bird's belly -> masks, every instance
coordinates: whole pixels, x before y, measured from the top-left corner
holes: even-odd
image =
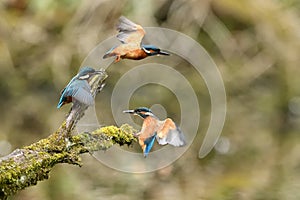
[[[111,52],[117,55],[120,55],[122,59],[123,58],[132,59],[137,60],[142,59],[148,56],[147,55],[141,48],[135,45],[130,45],[128,44],[124,45],[120,45]]]
[[[133,50],[128,52],[124,55],[122,57],[124,58],[137,60],[142,59],[146,57],[147,57],[147,55],[143,50],[139,49],[137,50]]]

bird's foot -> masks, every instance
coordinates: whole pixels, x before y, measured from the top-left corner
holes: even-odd
[[[139,137],[140,133],[140,132],[136,133],[133,133],[134,138],[135,137]]]
[[[117,56],[114,63],[116,63],[120,61],[121,60],[121,56],[117,55]]]

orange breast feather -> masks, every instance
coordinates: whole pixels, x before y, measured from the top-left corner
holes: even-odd
[[[156,119],[151,117],[147,117],[144,121],[142,127],[139,137],[140,139],[144,139],[144,140],[152,136],[157,132],[158,128],[158,124]]]
[[[142,49],[135,49],[137,50],[133,50],[128,52],[123,56],[122,57],[130,59],[134,59],[137,60],[142,59],[148,56],[147,55]]]

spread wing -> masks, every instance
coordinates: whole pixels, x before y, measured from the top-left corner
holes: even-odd
[[[157,131],[157,135],[156,138],[159,144],[161,145],[170,144],[177,147],[182,146],[183,146],[186,144],[184,136],[182,132],[170,118],[167,118],[166,120],[162,122],[160,129]]]
[[[67,86],[63,91],[62,96],[61,98],[70,96],[75,99],[84,104],[89,105],[89,106],[94,104],[94,99],[90,91],[91,89],[87,81],[83,80],[75,80],[75,81]]]
[[[141,25],[136,24],[125,17],[123,16],[122,15],[119,19],[119,24],[117,25],[117,29],[119,32],[117,36],[117,37],[122,43],[126,44],[131,43],[140,46],[142,40],[146,32],[145,31]]]

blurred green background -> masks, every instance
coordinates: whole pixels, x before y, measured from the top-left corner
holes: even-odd
[[[82,61],[97,44],[116,33],[114,28],[118,18],[122,15],[144,26],[159,26],[168,28],[184,33],[200,43],[215,61],[223,77],[227,95],[227,117],[220,141],[212,152],[204,159],[198,159],[198,152],[210,118],[210,99],[205,84],[192,68],[182,61],[170,61],[173,66],[188,78],[197,93],[201,110],[201,121],[198,134],[192,145],[184,155],[172,165],[156,172],[144,174],[131,174],[119,172],[105,166],[89,155],[83,155],[83,168],[63,164],[54,167],[49,180],[41,182],[36,186],[28,188],[10,199],[16,200],[101,199],[186,199],[223,200],[231,199],[254,200],[287,200],[300,199],[300,139],[299,135],[300,121],[300,17],[300,1],[296,0],[167,0],[103,0],[87,1],[63,0],[59,1],[43,0],[2,0],[0,4],[0,110],[0,155],[5,155],[14,149],[29,144],[47,136],[58,128],[69,108],[65,106],[60,110],[55,109],[60,91],[77,71]],[[130,69],[130,61],[123,61],[108,69],[110,77],[104,91],[97,97],[101,111],[98,118],[106,125],[114,124],[110,109],[110,95],[113,85],[120,75]],[[169,115],[177,121],[181,117],[177,115],[178,103],[172,103],[174,95],[164,88],[150,86],[152,89],[145,93],[142,89],[135,94],[139,102],[131,102],[133,106],[144,103],[148,106],[156,102],[149,100],[144,96],[162,94],[157,103],[166,106]]]

